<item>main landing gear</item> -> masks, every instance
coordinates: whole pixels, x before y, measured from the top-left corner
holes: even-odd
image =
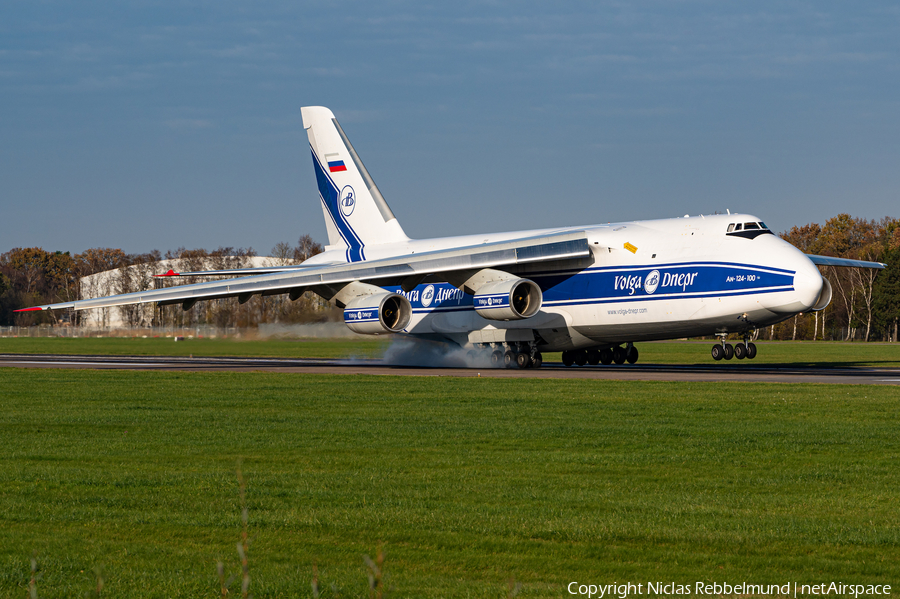
[[[486,344],[470,351],[466,354],[469,367],[489,366],[493,368],[540,368],[542,364],[542,355],[538,350],[535,343],[521,343],[497,344]]]
[[[581,366],[588,364],[593,366],[598,364],[609,365],[613,363],[621,365],[627,362],[632,365],[638,361],[639,353],[637,349],[632,343],[628,343],[625,347],[617,346],[600,350],[593,349],[587,350],[571,350],[562,352],[562,361],[565,366],[570,366],[574,365]]]
[[[715,361],[736,359],[740,360],[745,359],[754,359],[757,354],[757,348],[755,344],[749,341],[749,337],[745,336],[742,342],[738,343],[733,346],[725,342],[725,335],[721,335],[721,342],[714,345],[711,349],[711,356]]]

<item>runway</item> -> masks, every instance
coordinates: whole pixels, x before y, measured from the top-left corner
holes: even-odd
[[[772,365],[747,363],[713,363],[709,365],[670,365],[654,364],[566,367],[560,363],[546,363],[539,369],[498,369],[488,368],[428,367],[409,365],[387,364],[380,360],[212,357],[113,356],[0,354],[0,367],[72,369],[178,371],[211,372],[251,372],[255,371],[318,374],[417,376],[447,376],[526,379],[536,378],[655,381],[814,383],[881,385],[900,385],[900,369],[863,367],[821,367],[801,365]]]

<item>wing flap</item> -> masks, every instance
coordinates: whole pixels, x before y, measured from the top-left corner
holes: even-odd
[[[172,269],[163,274],[153,275],[156,278],[183,277],[210,276],[224,276],[247,275],[269,274],[285,272],[295,272],[301,270],[307,270],[313,267],[301,265],[296,265],[244,268],[216,270],[181,272],[176,272]]]
[[[575,260],[591,256],[585,231],[570,231],[561,233],[431,252],[373,261],[305,268],[300,272],[283,271],[272,274],[262,274],[233,279],[198,283],[167,288],[33,307],[24,310],[50,310],[68,308],[79,310],[156,302],[166,305],[179,303],[193,299],[202,300],[262,293],[270,294],[285,293],[300,287],[331,286],[357,281],[386,284],[419,275],[438,275],[457,271],[508,266],[546,261]],[[208,271],[219,275],[223,271]]]

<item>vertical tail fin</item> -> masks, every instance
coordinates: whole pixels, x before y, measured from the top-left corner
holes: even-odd
[[[346,246],[348,262],[365,260],[365,246],[379,244],[406,241],[407,237],[331,111],[323,107],[302,107],[301,112],[304,126],[308,134],[317,182],[324,211],[330,246]]]

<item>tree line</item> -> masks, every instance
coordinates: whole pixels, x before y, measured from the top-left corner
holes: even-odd
[[[833,299],[825,310],[801,315],[759,332],[760,337],[768,339],[897,341],[900,316],[900,219],[870,220],[839,214],[822,225],[814,223],[794,227],[779,235],[805,253],[887,263],[886,270],[833,267],[820,267],[833,289]],[[90,297],[130,292],[160,286],[198,282],[190,279],[155,279],[161,260],[180,259],[184,271],[247,267],[256,253],[253,249],[221,247],[212,251],[180,248],[163,254],[157,250],[144,254],[127,254],[120,249],[94,248],[73,256],[68,252],[49,252],[39,248],[16,248],[0,255],[0,325],[80,324],[79,318],[99,318],[81,311],[73,314],[40,312],[13,313],[16,308],[81,299],[85,290],[81,279],[106,271],[119,270],[120,276],[104,279],[107,288],[91,290]],[[226,327],[244,327],[273,322],[290,323],[320,321],[335,318],[336,312],[318,296],[308,292],[294,303],[283,295],[254,297],[242,306],[235,297],[199,302],[186,313],[178,306],[157,307],[148,314],[146,306],[123,307],[124,319],[129,326],[188,326],[204,324]],[[295,246],[285,242],[276,244],[271,253],[276,265],[299,263],[323,251],[322,246],[305,234]]]
[[[253,267],[251,260],[258,255],[252,248],[221,247],[212,251],[181,248],[164,253],[157,250],[142,254],[130,254],[115,248],[93,248],[79,254],[59,251],[50,252],[39,248],[16,248],[0,255],[0,326],[28,326],[41,324],[70,325],[91,324],[104,327],[109,319],[110,309],[84,311],[36,312],[14,313],[19,308],[205,281],[223,277],[199,277],[153,278],[164,272],[161,267],[165,260],[178,260],[178,269],[184,272]],[[186,312],[179,305],[165,306],[131,305],[116,308],[127,326],[134,327],[164,326],[185,327],[201,324],[222,327],[247,327],[270,322],[291,323],[317,322],[334,318],[330,305],[310,291],[293,303],[285,296],[255,296],[242,306],[236,298],[222,298],[198,303]],[[323,251],[323,246],[304,234],[295,246],[283,241],[275,245],[268,261],[271,266],[298,264]],[[112,271],[115,276],[101,276]]]
[[[803,314],[760,333],[763,337],[779,339],[832,340],[897,341],[900,312],[900,219],[886,217],[879,220],[870,220],[839,214],[822,225],[813,223],[793,228],[779,235],[804,253],[887,263],[887,268],[883,270],[837,267],[819,267],[823,274],[831,283],[833,291],[832,301],[823,311]]]

